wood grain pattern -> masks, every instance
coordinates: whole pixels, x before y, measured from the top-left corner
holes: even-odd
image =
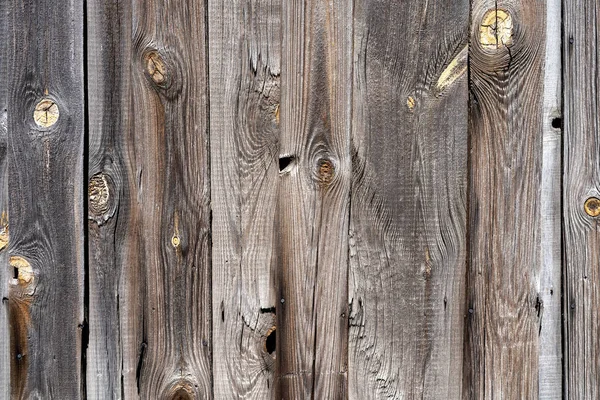
[[[465,259],[466,251],[467,103],[467,46],[469,2],[460,0],[448,3],[412,1],[401,2],[364,0],[356,3],[354,45],[354,100],[352,142],[354,176],[351,196],[349,301],[350,308],[349,392],[352,399],[387,398],[461,398]]]
[[[42,398],[77,399],[82,397],[82,337],[84,280],[83,181],[84,110],[83,61],[83,3],[76,1],[53,2],[43,0],[35,2],[3,2],[2,12],[8,12],[7,42],[10,56],[4,77],[8,80],[8,100],[6,104],[8,141],[7,156],[8,214],[10,218],[9,269],[14,275],[10,282],[8,301],[10,334],[11,384],[11,398]],[[41,126],[34,121],[34,108],[44,97],[60,111],[59,119],[50,125],[38,120]]]
[[[540,209],[541,235],[540,239],[541,257],[541,270],[538,290],[540,294],[541,307],[539,339],[539,390],[538,394],[540,399],[562,399],[562,344],[561,287],[562,263],[561,212],[561,197],[557,195],[561,190],[561,156],[562,148],[561,137],[562,109],[561,66],[561,32],[558,28],[561,24],[561,2],[557,0],[548,0],[546,4],[546,27],[543,111],[543,150]]]
[[[564,290],[565,376],[565,399],[599,398],[600,394],[600,366],[597,361],[600,354],[600,333],[599,329],[600,311],[600,225],[597,219],[584,212],[585,200],[591,197],[600,198],[600,143],[598,107],[600,98],[598,68],[600,14],[597,2],[588,0],[563,1],[563,67],[564,119],[563,186]]]
[[[9,259],[8,254],[9,229],[8,222],[8,183],[7,176],[8,136],[7,123],[8,79],[1,79],[0,84],[0,267],[0,384],[0,399],[8,399],[10,395],[10,336],[8,310],[9,283],[12,278],[11,272],[8,266]],[[10,57],[8,40],[0,40],[0,76],[7,76]],[[6,6],[8,2],[1,2],[0,7],[0,36],[5,39],[8,35],[10,8]]]
[[[273,266],[274,262],[274,211],[277,201],[280,81],[280,21],[281,5],[279,1],[269,0],[246,1],[212,0],[208,2],[211,159],[212,242],[213,265],[212,286],[214,351],[213,355],[214,399],[266,399],[274,396],[274,383],[275,351],[271,343],[271,338],[276,338]]]
[[[339,7],[334,1],[292,0],[282,2],[282,38],[281,107],[280,178],[277,211],[278,254],[277,277],[277,398],[334,399],[347,397],[347,341],[348,319],[347,289],[349,192],[351,180],[350,148],[352,40],[352,6]]]
[[[127,252],[125,266],[139,270],[127,282],[140,278],[141,284],[132,283],[137,295],[139,313],[125,312],[125,318],[135,317],[138,321],[129,324],[128,338],[141,334],[142,342],[136,353],[136,387],[141,398],[210,398],[212,394],[211,359],[211,297],[210,178],[208,148],[205,4],[199,1],[166,3],[162,1],[134,0],[132,11],[133,16],[132,69],[131,77],[132,125],[129,141],[129,176],[135,176],[132,192],[132,224],[126,235],[133,243]],[[123,356],[131,361],[133,355],[130,351]]]
[[[465,353],[465,398],[535,398],[538,394],[539,342],[541,311],[541,295],[538,291],[541,265],[541,221],[540,217],[543,122],[543,96],[546,2],[533,0],[513,1],[499,1],[477,0],[472,3],[472,18],[470,56],[470,143],[469,216],[470,254],[467,281],[467,333]]]
[[[128,162],[128,156],[134,144],[128,139],[136,139],[131,130],[131,84],[132,44],[131,31],[132,19],[131,0],[89,0],[87,4],[87,41],[88,155],[88,268],[89,306],[88,317],[89,337],[86,355],[86,393],[88,399],[135,398],[139,395],[136,377],[139,358],[143,355],[142,323],[130,316],[137,316],[145,312],[137,305],[144,284],[139,282],[143,266],[140,261],[130,264],[126,254],[133,248],[135,224],[131,211],[136,178]]]

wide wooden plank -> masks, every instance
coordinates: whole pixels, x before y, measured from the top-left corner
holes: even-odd
[[[539,399],[562,399],[562,350],[561,283],[562,265],[561,210],[561,197],[556,195],[561,191],[561,166],[562,152],[561,133],[562,117],[561,112],[562,104],[561,69],[561,0],[546,0],[546,27],[543,108],[543,149],[540,216],[541,220],[541,270],[538,289],[541,303],[540,310],[539,353]]]
[[[87,87],[89,128],[88,151],[88,289],[88,319],[89,339],[86,355],[86,391],[88,399],[135,398],[139,395],[136,377],[138,362],[144,351],[142,331],[143,311],[138,305],[144,283],[141,277],[144,266],[139,260],[131,264],[127,257],[128,250],[134,252],[136,222],[131,212],[137,179],[128,159],[135,138],[131,131],[131,90],[132,48],[131,29],[131,0],[88,0],[87,5]],[[144,71],[140,62],[137,71]]]
[[[538,291],[541,265],[541,172],[543,155],[544,79],[546,2],[539,0],[477,0],[472,3],[470,54],[470,86],[471,92],[470,113],[469,254],[467,306],[468,310],[465,355],[465,397],[470,398],[534,398],[538,396],[539,340],[542,311],[542,294]]]
[[[600,169],[600,118],[598,114],[600,97],[598,69],[600,16],[597,2],[593,0],[563,1],[563,85],[564,127],[563,178],[564,274],[564,287],[565,349],[565,399],[600,398],[600,329],[600,224],[598,218],[600,209]]]
[[[350,148],[352,40],[352,8],[350,4],[341,7],[333,0],[292,0],[282,2],[282,9],[281,134],[279,161],[280,176],[277,212],[277,268],[277,398],[328,399],[346,398],[347,394],[347,341],[348,322],[347,281],[349,192],[351,180]]]
[[[353,177],[350,224],[350,274],[349,289],[350,315],[349,394],[352,399],[386,398],[461,398],[466,240],[467,118],[467,48],[469,1],[440,2],[363,0],[356,2],[354,36],[354,96],[352,142]]]
[[[274,286],[274,212],[277,200],[280,84],[280,1],[270,0],[245,1],[235,0],[210,0],[208,4],[209,44],[210,126],[213,275],[212,280],[213,326],[213,357],[214,397],[218,399],[269,399],[274,393],[275,342],[276,343]]]
[[[133,268],[124,283],[128,301],[122,318],[136,319],[127,323],[124,334],[127,339],[124,356],[129,362],[136,357],[136,382],[127,383],[126,387],[135,387],[141,398],[210,398],[212,394],[211,359],[211,329],[210,178],[208,148],[205,3],[200,1],[178,2],[135,0],[133,4],[131,92],[131,133],[128,137],[128,161],[132,203],[130,212],[132,220],[126,236],[131,241],[125,255],[124,268]],[[134,356],[130,338],[136,338],[141,334],[142,341]],[[131,312],[137,305],[139,312]]]
[[[8,399],[10,395],[10,340],[8,310],[9,283],[12,276],[9,268],[8,247],[9,236],[8,205],[7,155],[8,151],[7,110],[8,80],[3,78],[0,82],[0,267],[0,296],[1,300],[0,307],[0,399]],[[0,2],[0,37],[6,38],[8,34],[10,10],[6,2]],[[9,60],[8,40],[0,40],[0,76],[7,76]]]
[[[10,332],[11,394],[12,398],[77,399],[83,396],[82,350],[84,274],[84,220],[83,149],[84,141],[83,16],[82,3],[74,0],[58,2],[42,0],[34,2],[3,2],[2,12],[8,12],[7,26],[8,58],[4,77],[8,82],[8,97],[6,105],[8,142],[7,160],[8,174],[3,186],[8,185],[8,213],[10,220],[9,262],[12,273],[8,298]]]

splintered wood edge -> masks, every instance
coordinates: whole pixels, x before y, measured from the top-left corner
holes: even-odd
[[[0,217],[0,251],[4,249],[8,245],[9,241],[9,232],[8,217],[6,211],[3,211]]]

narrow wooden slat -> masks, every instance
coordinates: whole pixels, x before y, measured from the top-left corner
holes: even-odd
[[[280,2],[273,0],[244,1],[234,0],[211,0],[208,5],[209,41],[211,164],[212,240],[213,267],[212,282],[213,320],[213,356],[214,398],[219,399],[267,399],[272,397],[274,386],[273,378],[276,336],[273,269],[274,253],[274,212],[277,200],[280,78]]]
[[[88,0],[87,5],[87,85],[89,129],[88,190],[88,266],[89,308],[88,315],[89,337],[86,359],[86,391],[88,399],[133,398],[138,396],[136,377],[138,359],[143,353],[142,318],[137,318],[143,311],[136,304],[141,289],[144,285],[139,283],[141,271],[144,267],[141,260],[131,264],[125,256],[137,238],[131,233],[135,228],[135,220],[131,217],[132,199],[136,181],[135,171],[129,171],[128,157],[135,139],[131,134],[131,102],[130,83],[132,59],[131,54],[131,0]]]
[[[7,181],[9,197],[8,214],[10,218],[9,269],[15,276],[10,282],[9,299],[11,398],[76,399],[82,397],[82,338],[84,280],[83,181],[84,110],[83,57],[83,3],[74,0],[58,2],[42,0],[34,2],[3,2],[2,13],[8,11],[8,28],[3,40],[7,40],[9,59],[4,78],[8,80],[7,119],[8,144],[7,159],[8,170]]]
[[[561,190],[561,103],[562,99],[561,76],[561,0],[547,0],[546,5],[546,31],[544,81],[543,126],[543,150],[540,216],[541,214],[541,260],[542,266],[538,289],[541,299],[539,342],[539,399],[562,399],[562,362],[561,273],[561,248],[562,244],[561,231],[561,198],[558,194]]]
[[[1,79],[0,84],[0,300],[0,399],[8,399],[10,395],[10,336],[8,310],[9,282],[12,277],[9,267],[8,248],[9,235],[8,204],[7,156],[8,151],[7,144],[7,111],[8,79]],[[0,40],[0,76],[7,76],[9,62],[11,58],[9,51],[8,40]],[[7,2],[1,2],[0,7],[0,37],[7,38],[8,34],[10,10]]]
[[[127,231],[127,239],[133,242],[126,255],[123,268],[138,268],[138,273],[132,272],[127,280],[127,307],[135,307],[134,301],[139,301],[139,313],[125,312],[122,318],[137,319],[135,323],[128,322],[126,337],[137,337],[133,330],[141,329],[142,343],[137,353],[136,388],[141,398],[212,398],[211,359],[210,178],[208,154],[205,19],[205,5],[203,1],[174,2],[135,0],[133,4],[133,38],[131,60],[131,134],[128,138],[129,176],[135,176],[131,208],[132,222]],[[124,357],[131,361],[131,354],[124,352]]]
[[[534,398],[538,396],[539,341],[542,306],[542,294],[538,292],[541,266],[541,177],[543,153],[542,143],[544,128],[544,79],[546,2],[539,0],[512,1],[477,0],[472,3],[470,53],[471,102],[470,111],[469,254],[467,306],[468,310],[465,355],[465,398]]]
[[[563,59],[564,115],[563,189],[564,263],[564,301],[563,306],[565,322],[565,399],[600,398],[600,333],[599,329],[600,311],[600,224],[597,215],[600,210],[600,202],[595,200],[586,201],[591,198],[600,198],[600,118],[598,114],[600,98],[600,79],[598,75],[600,50],[599,43],[600,15],[597,1],[591,0],[563,1]]]
[[[469,1],[459,0],[450,2],[392,1],[356,1],[354,39],[354,96],[352,142],[353,181],[351,201],[349,303],[350,307],[349,392],[352,399],[399,398],[456,399],[461,397],[466,241],[467,123],[467,48]]]
[[[347,333],[348,325],[347,280],[349,191],[351,179],[351,166],[349,146],[351,113],[352,7],[348,4],[341,6],[334,1],[293,0],[282,2],[282,30],[281,139],[279,160],[280,178],[277,214],[278,243],[277,298],[277,398],[328,399],[346,398],[347,394]]]

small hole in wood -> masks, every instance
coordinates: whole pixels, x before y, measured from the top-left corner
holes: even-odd
[[[562,120],[560,117],[556,117],[552,119],[551,124],[552,128],[556,129],[560,129],[562,126]]]
[[[266,350],[269,354],[273,354],[276,350],[276,329],[274,326],[267,334],[265,345]]]
[[[283,172],[290,169],[292,164],[293,164],[295,157],[293,156],[281,156],[279,159],[279,172]]]
[[[18,272],[19,272],[18,268],[14,267],[13,268],[13,279],[18,279]]]

